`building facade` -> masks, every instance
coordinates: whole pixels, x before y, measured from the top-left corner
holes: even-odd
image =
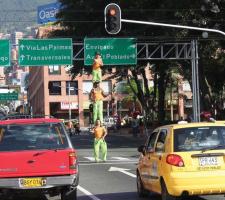
[[[72,81],[70,75],[64,66],[44,66],[40,67],[30,67],[28,95],[32,114],[37,115],[50,115],[58,118],[65,119],[69,119],[71,111],[71,119],[77,119],[81,126],[88,126],[90,122],[90,117],[89,104],[90,106],[89,94],[92,87],[91,75],[87,75],[77,76],[77,78]],[[110,94],[112,86],[112,82],[107,80],[102,82],[101,85],[106,94]],[[107,113],[107,104],[111,97],[110,95],[104,100],[104,109]]]

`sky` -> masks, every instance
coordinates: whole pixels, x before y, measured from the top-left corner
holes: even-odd
[[[26,27],[33,26],[37,25],[37,7],[43,5],[51,3],[54,3],[58,0],[0,0],[0,32],[7,32],[7,33],[11,31],[25,31]]]

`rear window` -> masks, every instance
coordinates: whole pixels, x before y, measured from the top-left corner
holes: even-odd
[[[174,151],[176,152],[189,151],[194,151],[208,149],[225,149],[225,127],[221,126],[211,126],[209,127],[201,127],[187,128],[175,129],[174,132]]]
[[[46,123],[48,124],[37,124],[15,125],[8,125],[0,126],[0,152],[3,151],[12,151],[25,150],[29,150],[54,149],[59,149],[68,147],[68,142],[66,137],[65,132],[61,124],[59,123],[50,123],[52,124]]]

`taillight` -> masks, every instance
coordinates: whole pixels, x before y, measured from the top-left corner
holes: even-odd
[[[75,152],[70,152],[69,155],[69,168],[72,169],[76,169],[77,156]]]
[[[168,164],[180,167],[184,167],[184,162],[181,156],[174,154],[170,154],[168,155],[167,156],[166,161]]]

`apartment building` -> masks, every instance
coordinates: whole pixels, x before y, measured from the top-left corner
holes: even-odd
[[[33,114],[51,115],[55,117],[65,119],[69,119],[69,112],[71,112],[71,119],[78,119],[81,126],[85,126],[89,125],[90,116],[89,107],[90,103],[89,96],[90,91],[92,87],[91,75],[87,75],[77,76],[77,78],[72,81],[70,75],[64,66],[43,66],[41,67],[31,67],[30,72],[29,86],[28,91],[29,101],[31,108]],[[110,95],[112,86],[112,80],[106,80],[101,83],[101,86],[105,92]],[[110,96],[104,100],[104,107],[105,113],[107,108],[107,104],[111,97]]]

